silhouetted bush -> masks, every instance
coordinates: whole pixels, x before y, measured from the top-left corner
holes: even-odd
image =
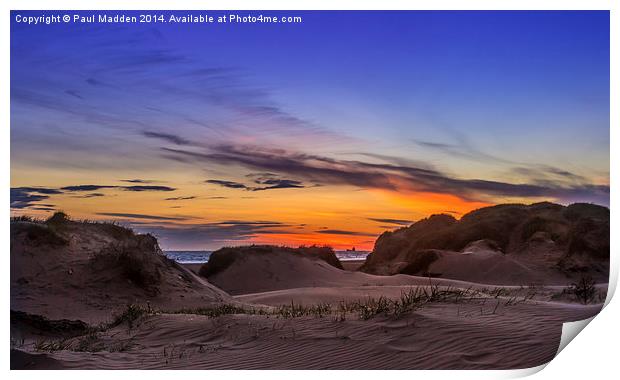
[[[583,275],[578,282],[571,285],[570,290],[576,297],[581,303],[586,304],[591,303],[595,299],[596,291],[595,283],[591,276],[587,275]]]

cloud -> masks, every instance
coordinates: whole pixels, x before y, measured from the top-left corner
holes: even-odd
[[[11,191],[10,207],[14,209],[21,209],[28,208],[35,205],[35,202],[44,200],[50,197],[44,195],[25,193],[16,194]]]
[[[260,182],[256,182],[260,184],[269,185],[264,187],[256,187],[250,189],[253,191],[259,191],[275,189],[292,188],[303,188],[305,187],[302,182],[294,180],[280,179],[271,179]]]
[[[368,218],[368,220],[374,221],[380,223],[392,224],[399,225],[409,225],[414,222],[410,220],[395,219],[385,218]]]
[[[102,197],[106,195],[102,193],[89,193],[91,194],[87,194],[79,196],[73,196],[76,198],[89,198]]]
[[[88,184],[84,185],[73,185],[57,188],[35,187],[19,187],[11,188],[10,195],[10,208],[17,209],[31,208],[36,202],[50,198],[50,196],[55,195],[75,193],[88,192],[105,189],[118,189],[126,191],[138,192],[147,191],[163,191],[167,192],[177,190],[174,188],[166,186],[142,185],[123,186],[111,185],[99,185]],[[83,198],[89,198],[106,196],[103,193],[97,192],[74,197]]]
[[[464,213],[461,212],[452,210],[445,210],[441,211],[441,213],[452,214],[460,215]]]
[[[350,231],[334,229],[321,229],[321,230],[314,231],[321,234],[339,235],[360,236],[375,236],[372,234],[364,233],[362,232]]]
[[[450,144],[416,140],[412,140],[415,144],[421,147],[439,151],[445,154],[455,157],[469,159],[469,160],[487,163],[492,162],[498,162],[510,164],[514,164],[514,161],[507,160],[497,156],[491,155],[474,148],[466,140],[462,140],[459,144]]]
[[[34,206],[36,207],[30,207],[31,210],[46,211],[55,211],[56,209],[52,207],[38,206]]]
[[[534,182],[543,184],[549,182],[557,181],[571,183],[576,183],[587,184],[588,180],[584,177],[566,170],[546,165],[532,165],[528,167],[524,166],[515,167],[510,170],[511,172],[525,177]]]
[[[78,99],[84,100],[82,99],[84,99],[77,91],[73,90],[65,90],[65,93]]]
[[[16,187],[18,188],[14,188],[10,189],[13,190],[17,192],[24,192],[37,193],[49,195],[58,194],[62,193],[63,192],[58,189],[53,188],[35,187]]]
[[[71,185],[73,186],[69,186],[61,187],[60,190],[70,192],[71,192],[94,191],[103,189],[116,188],[119,186],[103,185]]]
[[[219,145],[200,152],[166,148],[160,148],[165,152],[199,164],[204,163],[215,163],[223,165],[236,165],[255,170],[281,173],[321,184],[338,185],[349,185],[365,188],[375,188],[396,191],[428,192],[449,194],[468,200],[487,200],[491,197],[536,197],[557,199],[561,201],[587,200],[608,203],[609,195],[609,186],[592,184],[567,184],[562,182],[536,183],[512,183],[481,179],[465,179],[457,178],[433,169],[387,163],[373,163],[350,160],[341,160],[328,157],[290,151],[249,146]],[[247,188],[244,184],[232,183],[241,188]]]
[[[176,188],[174,188],[166,186],[144,185],[136,185],[134,186],[119,186],[122,190],[129,191],[139,192],[146,191],[162,191],[167,192],[176,190]]]
[[[197,197],[195,196],[181,196],[177,197],[165,198],[166,201],[171,201],[188,200],[194,199]]]
[[[138,231],[151,233],[155,235],[164,249],[170,248],[183,249],[196,249],[196,247],[207,247],[213,249],[226,245],[237,245],[250,243],[254,239],[262,235],[276,234],[282,235],[299,233],[290,225],[274,221],[246,221],[230,220],[210,223],[187,225],[178,225],[157,223],[152,224],[129,222]]]
[[[250,174],[245,177],[254,178],[254,183],[265,186],[251,186],[238,182],[223,180],[208,180],[204,182],[218,185],[229,188],[246,190],[251,191],[262,191],[275,189],[296,188],[303,188],[305,187],[301,181],[276,178],[274,174],[268,173],[260,173],[256,174]]]
[[[158,181],[153,180],[135,179],[123,179],[125,180],[121,180],[121,182],[134,183],[148,184],[153,183],[160,182]]]
[[[36,203],[37,202],[47,199],[52,195],[62,193],[58,189],[38,187],[17,187],[10,189],[10,208],[19,209],[31,208],[35,206],[44,206]]]
[[[243,189],[247,190],[248,188],[247,186],[241,183],[231,181],[221,180],[207,180],[204,182],[217,185],[228,188],[239,189]]]
[[[102,189],[120,189],[126,191],[132,191],[136,192],[147,191],[173,191],[177,189],[168,186],[146,185],[119,186],[117,185],[95,185],[89,184],[87,185],[76,185],[61,187],[60,190],[64,192],[73,192],[94,191]]]
[[[185,217],[171,217],[154,215],[140,214],[128,213],[106,212],[97,213],[97,215],[116,217],[126,218],[141,219],[155,220],[162,221],[178,221],[189,220]]]
[[[566,182],[570,184],[587,184],[588,180],[582,176],[571,172],[567,170],[547,165],[535,164],[529,164],[506,159],[498,156],[489,154],[477,149],[466,139],[464,135],[453,132],[459,144],[451,144],[414,140],[415,144],[421,147],[439,151],[454,157],[467,159],[485,163],[499,163],[516,166],[510,169],[510,172],[527,178],[531,183],[544,185],[548,184],[552,185],[557,182]]]
[[[178,145],[191,145],[190,141],[179,136],[167,133],[163,133],[148,131],[143,131],[142,133],[145,137],[154,138],[162,140]]]

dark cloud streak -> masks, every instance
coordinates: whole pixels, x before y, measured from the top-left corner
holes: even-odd
[[[356,236],[373,236],[375,235],[361,232],[343,230],[333,229],[321,229],[321,230],[314,231],[321,234],[339,235]]]
[[[384,218],[368,218],[368,220],[374,221],[380,223],[392,224],[397,225],[409,225],[413,223],[413,221],[409,220],[396,219]]]
[[[176,145],[191,145],[190,141],[179,136],[167,133],[162,133],[150,131],[143,131],[142,133],[145,137],[154,138],[166,141]]]
[[[129,213],[107,212],[101,212],[96,215],[115,217],[126,218],[145,219],[152,220],[174,221],[178,221],[189,220],[185,217],[172,217],[155,215],[139,214]]]
[[[246,146],[220,145],[203,152],[198,152],[166,148],[162,148],[165,152],[199,163],[215,163],[225,165],[237,165],[251,169],[282,173],[322,184],[357,186],[363,188],[377,188],[396,191],[428,192],[450,194],[467,200],[483,200],[490,196],[511,197],[536,197],[553,198],[561,200],[597,200],[603,203],[608,202],[609,186],[589,184],[571,184],[551,182],[546,184],[532,183],[510,183],[498,181],[478,179],[462,179],[453,177],[436,170],[419,167],[345,160],[339,160],[327,157],[275,149],[270,149]],[[235,183],[236,188],[247,188],[246,185]]]

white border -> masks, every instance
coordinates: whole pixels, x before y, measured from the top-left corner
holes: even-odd
[[[611,106],[610,125],[618,126],[620,105],[617,100],[620,87],[618,72],[620,65],[618,39],[620,35],[620,20],[618,2],[611,0],[519,0],[455,0],[429,1],[413,0],[405,1],[387,0],[377,1],[359,0],[354,2],[341,0],[303,0],[294,2],[278,0],[251,1],[235,0],[221,0],[209,1],[185,0],[167,1],[93,0],[89,1],[69,0],[46,1],[42,0],[5,0],[0,2],[0,17],[2,61],[0,103],[3,123],[0,129],[0,152],[3,158],[2,167],[2,181],[5,185],[0,202],[9,205],[10,170],[9,131],[10,120],[9,109],[9,50],[10,10],[63,9],[83,10],[87,9],[118,10],[159,9],[266,10],[343,10],[348,9],[371,10],[377,9],[390,10],[408,9],[431,10],[611,10]],[[617,372],[616,361],[619,335],[620,308],[616,300],[607,306],[581,334],[543,371],[537,372],[545,367],[515,371],[419,371],[412,373],[405,371],[390,371],[389,376],[408,379],[412,376],[435,379],[478,379],[520,377],[536,373],[537,378],[560,378],[565,379],[608,378]],[[233,372],[217,371],[174,371],[150,371],[147,376],[161,379],[177,376],[202,379],[206,376],[248,376],[273,379],[285,379],[292,375],[304,379],[313,379],[318,373],[307,371],[237,371]],[[48,376],[53,379],[91,377],[95,379],[106,379],[112,374],[125,378],[137,374],[132,371],[105,372],[101,371],[50,371],[42,372],[12,371],[9,375],[15,378],[29,378],[33,376]],[[0,296],[4,305],[9,304],[9,208],[5,207],[5,217],[0,219],[4,263],[2,267],[3,291]],[[1,357],[3,368],[8,372],[9,364],[9,314],[6,306],[2,315],[4,351]],[[612,266],[608,304],[616,287],[618,276],[618,265],[617,238],[613,233],[611,237],[612,257]],[[617,164],[618,131],[611,127],[611,155],[610,170],[611,182],[615,183],[618,176]],[[384,375],[368,371],[322,371],[319,376],[337,377],[350,376],[362,379],[368,379]],[[617,191],[612,187],[610,202],[613,211],[617,202]],[[619,224],[617,213],[611,213],[612,232]]]

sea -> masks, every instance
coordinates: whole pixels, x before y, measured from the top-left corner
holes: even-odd
[[[181,264],[199,264],[206,263],[213,251],[164,251],[164,254],[169,258]],[[364,260],[369,253],[369,251],[334,251],[340,261],[351,261]]]

